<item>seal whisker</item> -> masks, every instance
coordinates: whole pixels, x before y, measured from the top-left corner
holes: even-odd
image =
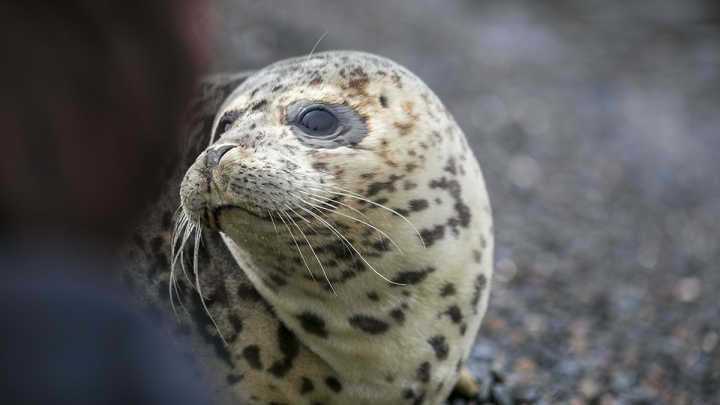
[[[170,274],[168,283],[170,303],[178,322],[180,321],[175,305],[173,297],[173,292],[184,311],[189,313],[183,304],[180,296],[175,273],[175,265],[178,258],[175,253],[175,249],[178,242],[180,242],[180,236],[189,224],[189,219],[180,206],[176,212],[179,212],[177,220],[171,236],[171,257]],[[179,246],[182,250],[184,243]]]
[[[333,220],[327,216],[327,212],[329,212],[332,210],[320,207],[314,206],[310,204],[312,206],[317,210],[319,214],[326,218],[330,224],[322,224],[333,233],[338,232],[337,226]],[[347,247],[349,252],[352,256],[354,261],[354,254],[351,248],[347,244],[344,240],[340,239],[344,246]],[[307,219],[303,218],[309,227],[314,231],[315,231],[311,224]],[[334,208],[330,203],[324,202],[324,204]],[[293,195],[293,197],[301,199],[298,197]]]
[[[350,191],[336,186],[327,186],[341,191],[336,193],[339,195],[367,202],[378,207],[386,210],[400,217],[408,223],[415,231],[424,247],[426,248],[425,243],[420,233],[417,229],[406,217],[394,210],[388,207],[368,199]],[[321,191],[325,191],[325,190],[309,188],[312,190]]]
[[[315,194],[311,193],[298,189],[298,191],[302,193],[310,196],[309,198],[316,201],[321,204],[328,206],[331,209],[336,208],[325,200],[323,200],[316,197],[315,198]],[[373,224],[374,224],[372,220],[360,211],[341,201],[337,201],[337,205],[343,206],[357,213],[362,216],[368,221]]]
[[[311,50],[306,60],[305,64],[303,64],[302,72],[304,75],[305,69],[305,68],[309,62],[310,59],[315,50],[324,37],[329,33],[329,29],[320,37]]]
[[[343,240],[358,254],[362,261],[372,269],[375,274],[376,274],[386,281],[392,284],[402,286],[407,284],[400,283],[394,282],[388,279],[383,275],[377,271],[351,243],[343,236],[338,231],[333,229],[328,223],[313,212],[301,206],[296,204],[299,208],[305,211],[318,220],[325,224],[339,237]]]
[[[274,218],[271,211],[269,210],[267,210],[269,216],[273,224],[274,229],[276,234],[276,239],[277,237],[278,242],[282,243],[282,241],[280,239],[278,231],[275,223]]]
[[[193,289],[195,288],[185,268],[184,257],[184,248],[196,227],[190,222],[189,218],[184,210],[180,210],[179,216],[171,238],[172,242],[171,247],[170,277],[169,282],[170,296],[171,304],[177,317],[177,314],[172,293],[174,288],[175,295],[186,314],[188,312],[184,305],[180,296],[180,289],[178,288],[176,271],[177,263],[180,262],[182,273],[189,282]]]
[[[315,279],[313,274],[300,248],[295,237],[292,233],[286,221],[283,217],[283,213],[278,211],[278,215],[281,220],[287,229],[300,255],[302,260],[310,275],[314,283]]]
[[[334,214],[339,215],[358,222],[363,224],[367,226],[376,231],[383,236],[384,236],[397,248],[401,255],[404,255],[401,248],[395,243],[391,237],[384,232],[378,228],[364,221],[354,217],[335,211],[328,211]],[[323,209],[316,204],[309,202],[305,200],[300,197],[290,193],[290,195],[309,205],[314,208]]]
[[[179,261],[183,273],[186,279],[193,288],[195,288],[193,283],[187,272],[185,267],[184,252],[184,248],[193,232],[195,229],[195,225],[190,222],[189,218],[183,211],[184,221],[185,222],[183,235],[181,241],[178,252],[174,258],[173,256],[173,261],[172,266],[174,267],[175,263]],[[171,252],[171,256],[175,254]]]
[[[317,255],[309,240],[305,234],[293,219],[287,214],[286,215],[288,218],[295,226],[298,229],[310,248],[310,249],[317,261],[322,271],[325,278],[334,294],[337,296],[337,294],[328,277],[323,265],[321,261]],[[297,212],[293,208],[286,204],[285,205],[288,209],[297,215]],[[296,203],[294,204],[299,207],[305,209]]]
[[[205,301],[207,298],[202,294],[199,276],[199,269],[198,265],[199,259],[199,252],[201,240],[201,234],[202,230],[200,226],[199,219],[198,222],[195,226],[195,234],[193,260],[193,270],[195,277],[196,290],[198,291],[200,297],[200,301],[202,305],[218,333],[225,346],[228,346],[227,342],[224,337],[208,308]]]

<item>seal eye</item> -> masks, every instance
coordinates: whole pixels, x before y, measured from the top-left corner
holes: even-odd
[[[368,133],[364,118],[353,108],[345,104],[329,103],[316,100],[299,99],[287,105],[285,111],[285,124],[289,126],[292,133],[303,146],[314,148],[321,148],[356,147]]]
[[[230,129],[232,125],[232,121],[229,120],[229,119],[225,119],[221,121],[218,126],[218,131],[220,134],[226,132]]]
[[[300,125],[300,129],[308,135],[317,136],[326,136],[332,134],[338,125],[338,119],[334,113],[324,108],[315,108],[305,112],[298,117],[298,121]]]
[[[227,112],[223,115],[219,121],[215,131],[215,140],[230,129],[237,119],[239,115],[238,111],[231,110]]]

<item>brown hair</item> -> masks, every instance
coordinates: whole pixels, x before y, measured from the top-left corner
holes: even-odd
[[[195,0],[1,0],[0,5],[0,140],[0,219],[4,227],[66,231],[116,239],[132,225],[157,188],[160,170],[175,153],[180,120],[198,72],[202,54],[192,31],[199,5]]]

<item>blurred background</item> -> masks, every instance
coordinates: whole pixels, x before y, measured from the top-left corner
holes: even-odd
[[[720,109],[720,3],[713,1],[665,0],[647,1],[367,0],[359,2],[219,0],[215,14],[204,16],[221,34],[211,53],[211,71],[256,69],[283,58],[307,54],[327,30],[316,50],[359,49],[392,58],[417,74],[440,96],[466,133],[484,172],[494,210],[496,241],[496,272],[490,307],[469,364],[479,373],[491,365],[514,391],[515,402],[563,404],[720,404]]]

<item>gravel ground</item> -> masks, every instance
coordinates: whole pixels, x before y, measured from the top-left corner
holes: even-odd
[[[327,30],[317,50],[356,49],[381,54],[402,63],[421,77],[439,94],[465,131],[484,170],[494,208],[496,239],[496,273],[490,307],[469,364],[484,383],[484,398],[467,401],[453,398],[449,403],[544,404],[720,404],[720,156],[720,6],[716,2],[679,0],[633,1],[371,0],[350,2],[233,0],[218,6],[217,14],[207,16],[220,31],[220,43],[212,49],[214,71],[254,69],[286,57],[306,54]]]

